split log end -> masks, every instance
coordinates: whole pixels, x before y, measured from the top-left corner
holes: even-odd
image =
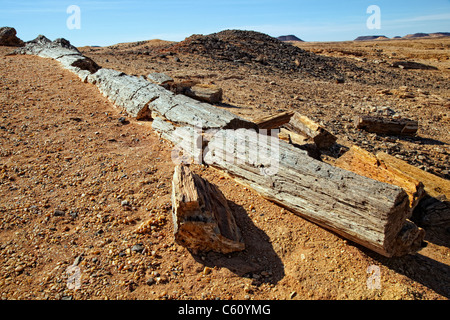
[[[177,165],[175,169],[172,185],[172,211],[174,226],[174,231],[175,241],[179,244],[191,250],[195,253],[213,251],[225,254],[237,251],[241,251],[245,249],[245,245],[242,241],[241,233],[235,221],[233,213],[229,207],[226,199],[222,193],[218,188],[191,172],[188,166],[182,165]]]
[[[425,230],[419,227],[411,221],[407,220],[406,221],[389,250],[392,257],[397,257],[415,253],[423,247],[425,235]]]

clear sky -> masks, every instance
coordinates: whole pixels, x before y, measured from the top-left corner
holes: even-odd
[[[208,34],[227,29],[255,30],[274,36],[293,34],[306,41],[338,41],[351,40],[362,35],[384,35],[391,37],[420,32],[450,32],[450,0],[372,0],[368,1],[362,0],[339,1],[333,0],[195,0],[191,1],[175,0],[129,0],[98,0],[94,1],[80,0],[0,0],[0,26],[10,26],[16,29],[20,38],[26,41],[33,39],[40,33],[53,40],[62,36],[77,46],[90,45],[98,45],[102,46],[125,42],[154,39],[180,41],[193,34]],[[371,4],[380,7],[381,29],[369,29],[366,21],[373,15],[366,11]],[[80,10],[78,15],[73,11],[66,12],[70,5],[76,5]]]

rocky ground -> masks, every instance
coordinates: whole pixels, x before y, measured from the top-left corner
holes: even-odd
[[[137,122],[123,114],[100,94],[95,86],[81,83],[77,77],[59,67],[58,62],[31,56],[6,56],[12,48],[0,46],[0,103],[1,107],[0,144],[0,294],[3,299],[356,299],[448,299],[450,295],[450,229],[446,225],[427,229],[426,246],[417,254],[399,258],[385,258],[323,229],[269,202],[214,169],[194,165],[194,171],[219,187],[229,201],[243,234],[246,251],[228,255],[211,253],[195,255],[173,242],[170,198],[173,169],[171,146],[152,132],[150,122]],[[219,106],[249,119],[286,110],[299,111],[322,123],[338,137],[338,145],[322,158],[335,157],[355,143],[371,151],[382,150],[449,180],[450,136],[450,39],[335,43],[297,43],[301,48],[288,47],[287,52],[291,59],[283,64],[279,60],[287,59],[286,51],[274,41],[265,52],[256,43],[264,39],[252,33],[253,41],[242,45],[242,32],[227,32],[208,37],[195,36],[181,43],[149,41],[104,47],[83,47],[80,51],[104,67],[117,69],[129,74],[146,75],[152,72],[165,72],[177,81],[192,80],[216,84],[223,88],[224,100]],[[354,129],[353,116],[367,114],[399,115],[418,120],[420,127],[418,137],[403,138],[370,134]],[[390,62],[407,59],[438,67],[438,70],[407,70],[389,67]],[[380,288],[369,285],[374,276],[367,272],[372,265],[380,269]],[[142,233],[141,223],[147,226],[147,232]]]

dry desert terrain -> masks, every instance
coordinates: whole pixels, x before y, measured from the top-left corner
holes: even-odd
[[[195,172],[220,188],[228,200],[242,233],[246,247],[244,251],[227,255],[216,253],[194,254],[174,242],[171,212],[172,146],[151,130],[151,121],[135,121],[101,95],[94,85],[84,83],[54,60],[24,55],[8,55],[14,48],[0,46],[0,294],[2,299],[121,299],[321,300],[385,300],[392,299],[447,300],[450,296],[450,225],[426,227],[426,246],[416,254],[397,258],[386,258],[303,219],[270,202],[216,170],[198,164],[192,167]],[[163,72],[177,81],[193,80],[223,88],[223,102],[217,105],[249,120],[284,111],[297,111],[322,124],[338,138],[336,146],[321,155],[323,161],[331,161],[356,144],[371,152],[383,151],[444,179],[450,179],[450,39],[395,40],[323,43],[297,42],[287,48],[276,43],[267,44],[255,34],[250,41],[240,32],[228,32],[219,40],[198,35],[179,43],[156,40],[120,44],[108,47],[81,47],[80,51],[103,67],[119,70],[131,75],[147,75],[154,72]],[[419,131],[416,137],[383,136],[355,129],[353,122],[355,115],[398,115],[419,121]],[[389,65],[398,60],[409,60],[438,68],[434,70],[417,70],[393,68]],[[368,287],[370,265],[380,269],[380,288]],[[75,262],[79,268],[79,288],[73,288],[71,267]],[[140,234],[135,230],[143,221],[150,221],[151,232]],[[303,48],[304,60],[288,59],[296,51],[292,48]],[[224,49],[225,42],[234,44]]]

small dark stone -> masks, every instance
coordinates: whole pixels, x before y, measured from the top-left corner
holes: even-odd
[[[120,123],[124,125],[129,124],[129,121],[124,117],[120,117],[118,120]]]
[[[65,214],[65,212],[61,210],[55,209],[57,210],[55,210],[53,215],[56,216],[64,216]]]
[[[70,216],[75,219],[76,218],[78,217],[78,212],[73,210],[72,209],[69,213]]]

